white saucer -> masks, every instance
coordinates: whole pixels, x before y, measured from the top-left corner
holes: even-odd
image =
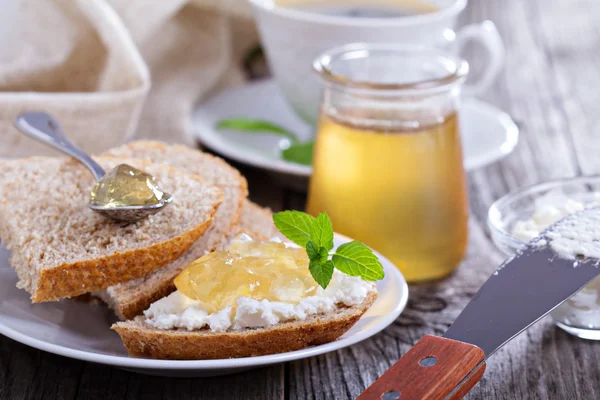
[[[301,140],[308,140],[312,135],[312,129],[291,111],[273,80],[269,79],[229,89],[197,105],[193,118],[195,136],[203,145],[228,158],[249,165],[284,174],[308,177],[312,171],[311,167],[280,160],[280,149],[288,145],[287,140],[268,134],[244,133],[214,129],[215,124],[222,119],[236,117],[259,118],[278,124],[297,134]],[[511,153],[518,142],[519,129],[508,115],[490,104],[474,99],[466,99],[461,108],[461,126],[463,138],[464,164],[468,171],[493,163]]]
[[[42,350],[71,358],[115,366],[142,373],[164,376],[195,377],[224,375],[260,366],[306,358],[346,347],[366,339],[382,330],[394,321],[405,307],[408,297],[408,287],[402,275],[390,261],[379,255],[385,270],[385,278],[377,283],[379,296],[375,303],[357,323],[344,335],[334,342],[297,351],[265,356],[235,359],[184,361],[157,360],[129,357],[117,334],[108,328],[116,320],[112,312],[103,306],[95,306],[75,300],[67,300],[51,303],[31,304],[28,293],[15,287],[17,280],[16,273],[9,267],[8,260],[9,253],[4,247],[0,247],[0,333],[17,341]],[[349,240],[341,235],[336,235],[335,242],[337,246]]]

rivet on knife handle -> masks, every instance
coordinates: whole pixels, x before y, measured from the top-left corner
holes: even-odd
[[[453,340],[435,336],[428,335],[423,338],[387,371],[359,396],[357,400],[414,400],[427,399],[431,400],[446,399],[460,399],[479,381],[485,370],[484,353],[481,349],[473,345]]]

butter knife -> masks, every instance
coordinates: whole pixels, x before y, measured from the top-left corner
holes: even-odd
[[[442,337],[426,335],[397,362],[358,397],[359,400],[461,399],[480,379],[485,371],[485,361],[504,345],[581,289],[600,273],[598,258],[581,257],[570,259],[558,255],[549,244],[559,230],[566,227],[573,233],[579,221],[585,220],[589,226],[600,228],[600,207],[582,211],[564,218],[547,229],[514,257],[504,262],[485,283]],[[594,232],[586,238],[593,245],[600,240],[600,233]]]

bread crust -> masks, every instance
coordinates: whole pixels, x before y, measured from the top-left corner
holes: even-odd
[[[169,240],[155,244],[146,248],[136,249],[99,258],[72,263],[65,263],[59,266],[41,271],[34,294],[31,299],[33,303],[52,301],[65,297],[72,297],[93,291],[101,290],[115,284],[142,277],[166,265],[179,258],[208,228],[211,224],[219,204],[222,200],[222,194],[221,199],[213,208],[209,219],[195,228]]]
[[[376,300],[377,292],[373,290],[362,303],[351,307],[339,307],[337,312],[313,316],[304,321],[296,321],[281,323],[270,327],[218,333],[206,329],[197,331],[178,330],[162,330],[146,325],[144,316],[138,316],[134,320],[115,323],[111,328],[119,334],[128,352],[132,355],[160,359],[186,360],[219,359],[260,356],[297,350],[334,341],[350,329]]]

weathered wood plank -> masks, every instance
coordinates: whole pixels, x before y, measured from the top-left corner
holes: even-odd
[[[126,371],[108,366],[84,362],[55,355],[37,350],[0,336],[0,399],[18,400],[23,399],[79,399],[83,400],[126,399],[226,399],[238,400],[255,399],[271,399],[282,400],[284,396],[284,365],[277,365],[228,376],[209,378],[167,378],[144,375]]]
[[[572,141],[568,133],[568,125],[564,111],[566,100],[561,100],[552,71],[552,62],[544,50],[543,40],[530,22],[540,18],[532,13],[530,2],[510,1],[480,1],[471,3],[464,15],[463,22],[479,21],[487,18],[495,22],[506,44],[506,67],[492,89],[483,98],[508,112],[518,124],[521,130],[520,142],[513,154],[501,162],[470,174],[471,192],[477,191],[479,195],[471,195],[472,209],[479,220],[483,221],[487,207],[492,201],[511,190],[549,179],[575,175],[580,172]]]
[[[232,375],[209,378],[193,378],[189,379],[153,377],[124,372],[128,375],[127,399],[135,399],[158,398],[168,400],[225,399],[239,400],[254,399],[275,399],[280,400],[284,399],[283,365],[270,366]]]
[[[600,10],[598,2],[591,0],[574,2],[566,0],[557,0],[550,2],[538,0],[531,5],[536,8],[537,20],[536,29],[544,44],[551,68],[557,101],[562,103],[563,113],[568,122],[563,128],[573,139],[577,157],[583,174],[596,174],[600,172],[600,144],[598,128],[600,124],[600,114],[597,109],[600,102],[600,77],[598,73],[600,66],[600,30],[597,23]]]
[[[83,362],[69,359],[36,350],[13,341],[0,335],[0,399],[70,399],[75,398],[81,373],[84,366]]]

